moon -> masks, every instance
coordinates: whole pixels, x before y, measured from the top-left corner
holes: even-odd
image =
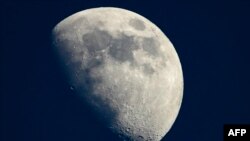
[[[170,41],[158,27],[147,19],[142,16],[131,11],[119,8],[105,7],[100,8],[94,8],[81,11],[70,16],[63,20],[55,26],[52,32],[52,43],[68,81],[71,86],[77,93],[79,98],[83,100],[95,114],[98,119],[109,129],[123,140],[148,141],[158,141],[162,139],[172,126],[180,110],[183,94],[183,75],[180,60],[174,47]]]

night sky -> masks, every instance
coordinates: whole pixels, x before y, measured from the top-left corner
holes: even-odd
[[[1,121],[0,125],[1,131],[1,141],[117,141],[116,137],[106,130],[95,118],[90,110],[79,100],[66,82],[64,77],[53,54],[50,37],[51,30],[56,24],[65,18],[79,11],[90,8],[110,6],[124,8],[135,12],[145,17],[157,25],[169,38],[174,45],[182,64],[184,76],[184,97],[180,112],[176,121],[168,134],[164,137],[163,141],[221,141],[223,137],[223,125],[228,123],[239,124],[250,124],[250,65],[250,3],[243,0],[236,3],[227,2],[201,3],[159,2],[153,1],[149,2],[131,1],[117,2],[113,1],[86,1],[82,0],[75,2],[70,1],[66,2],[62,1],[50,3],[46,2],[0,2],[0,9],[1,13],[0,67]]]

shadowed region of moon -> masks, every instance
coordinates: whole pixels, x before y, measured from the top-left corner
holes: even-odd
[[[177,54],[174,48],[162,31],[152,23],[143,17],[137,14],[127,10],[116,8],[95,8],[86,10],[76,13],[62,21],[54,28],[52,33],[53,39],[53,46],[59,59],[68,82],[75,91],[79,97],[105,126],[112,132],[123,140],[128,141],[160,141],[172,126],[178,114],[181,104],[183,93],[183,79],[181,65]]]
[[[96,115],[99,120],[106,124],[110,124],[115,119],[118,112],[114,109],[112,107],[112,105],[104,100],[103,97],[101,97],[95,96],[99,94],[95,94],[90,97],[88,96],[84,96],[84,99],[85,103],[92,105],[94,105],[95,106],[90,106]],[[103,82],[102,78],[98,77],[91,77],[90,72],[91,74],[91,69],[86,69],[82,75],[82,79],[84,82],[84,87],[83,87],[77,91],[81,91],[83,93],[87,94],[92,93],[92,94],[95,93],[94,88],[95,90],[95,85],[103,83]],[[110,110],[110,109],[112,109],[114,110]],[[101,113],[103,114],[100,114]]]

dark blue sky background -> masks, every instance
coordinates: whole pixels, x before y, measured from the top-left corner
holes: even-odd
[[[118,2],[110,1],[81,1],[75,2],[70,1],[50,2],[1,2],[1,29],[0,64],[1,124],[1,141],[90,141],[117,140],[114,136],[98,123],[90,111],[78,100],[65,81],[54,57],[50,44],[50,33],[53,27],[63,19],[74,13],[88,8],[110,6],[128,9],[142,15],[152,21],[167,35],[174,45],[179,55],[182,64],[184,75],[184,98],[180,113],[170,132],[164,137],[163,141],[221,141],[223,137],[223,125],[227,123],[250,123],[250,94],[249,89],[250,85],[250,42],[250,3],[244,0],[233,3],[228,1],[218,2],[183,3],[170,1],[160,2],[153,1],[149,2],[131,1]]]

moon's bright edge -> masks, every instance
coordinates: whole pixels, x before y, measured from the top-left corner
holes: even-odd
[[[55,26],[52,33],[54,47],[61,61],[61,63],[71,85],[78,93],[80,98],[89,105],[103,123],[112,131],[126,140],[146,140],[159,141],[171,128],[178,114],[181,105],[183,94],[183,77],[181,64],[175,49],[170,41],[158,27],[145,18],[133,12],[124,9],[107,7],[108,8],[95,8],[82,11],[68,17]]]

